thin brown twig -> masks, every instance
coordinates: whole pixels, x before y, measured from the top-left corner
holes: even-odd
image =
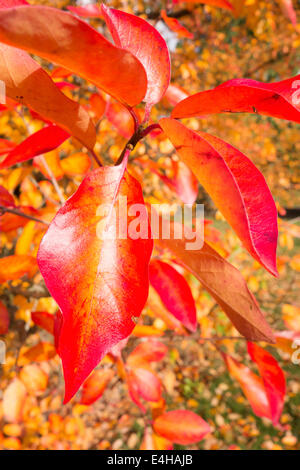
[[[42,163],[48,174],[55,189],[60,201],[62,205],[65,203],[65,199],[56,179],[44,156],[45,155],[40,155],[40,158]]]
[[[26,214],[22,212],[17,209],[14,209],[10,208],[0,205],[0,215],[2,215],[7,212],[7,213],[11,213],[18,216],[43,224],[48,226],[49,224],[49,223],[30,215]]]

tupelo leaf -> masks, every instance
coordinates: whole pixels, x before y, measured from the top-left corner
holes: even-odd
[[[206,133],[192,131],[173,119],[165,118],[159,121],[162,128],[173,144],[181,158],[189,167],[212,198],[219,209],[235,231],[250,254],[266,268],[274,276],[278,275],[276,264],[276,253],[278,232],[277,223],[277,210],[272,196],[263,176],[251,161],[239,151],[227,143],[216,137]]]
[[[121,166],[101,168],[93,171],[84,179],[76,192],[57,213],[41,243],[38,253],[38,264],[50,292],[62,311],[62,315],[55,333],[58,351],[63,363],[66,387],[65,402],[69,401],[89,374],[112,347],[131,333],[135,325],[131,318],[139,316],[147,298],[148,292],[148,266],[153,244],[151,239],[102,239],[102,224],[109,230],[113,225],[111,210],[118,193],[127,197],[127,204],[144,204],[140,184],[126,172],[122,177],[125,169]],[[102,203],[109,207],[109,216],[103,219],[96,212]],[[146,212],[143,220],[149,225]],[[116,209],[116,221],[121,216]],[[127,216],[128,225],[132,218]]]
[[[12,46],[18,47],[55,63],[92,82],[107,93],[124,103],[133,106],[139,103],[144,97],[147,85],[146,73],[141,63],[128,51],[116,47],[87,23],[81,20],[70,13],[51,7],[33,5],[35,6],[23,6],[0,10],[0,41]]]
[[[109,8],[102,4],[101,7],[108,27],[117,46],[130,51],[136,57],[140,60],[146,70],[148,82],[147,92],[144,100],[149,106],[153,105],[159,101],[165,93],[170,81],[170,61],[169,52],[165,41],[157,30],[150,24],[143,19],[116,9]],[[141,36],[142,38],[142,48],[141,45]]]

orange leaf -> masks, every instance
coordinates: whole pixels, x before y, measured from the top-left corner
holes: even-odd
[[[177,263],[181,265],[188,270],[201,282],[203,286],[213,297],[225,312],[236,328],[242,335],[251,340],[260,340],[270,342],[276,342],[271,330],[258,306],[254,297],[248,289],[247,285],[240,272],[218,254],[218,253],[205,243],[201,250],[187,250],[185,245],[187,240],[165,239],[157,240],[157,245],[170,251]]]
[[[168,349],[166,345],[156,340],[147,340],[149,341],[142,342],[132,351],[127,360],[127,363],[132,367],[141,363],[146,362],[154,362],[162,360],[167,353]]]
[[[26,275],[31,278],[35,274],[37,270],[37,266],[35,258],[31,256],[27,255],[14,255],[6,257],[0,259],[0,283],[7,282],[5,281],[18,279]]]
[[[230,373],[239,383],[255,414],[261,417],[265,417],[272,419],[271,411],[270,406],[264,385],[263,380],[259,376],[255,374],[246,366],[240,363],[230,356],[225,354],[223,354],[224,359]]]
[[[176,33],[178,37],[193,39],[194,35],[190,32],[175,18],[174,18],[167,16],[166,12],[165,10],[161,10],[161,16],[164,21],[171,30]]]
[[[47,73],[26,53],[22,51],[0,43],[0,78],[6,85],[6,94],[11,98],[28,107],[48,120],[57,123],[66,131],[75,137],[89,148],[93,148],[96,140],[96,133],[95,128],[91,119],[87,112],[80,105],[63,94],[58,88]],[[0,10],[0,15],[7,10]],[[39,89],[39,93],[35,92]]]
[[[34,311],[36,312],[31,312],[31,317],[33,322],[37,325],[49,332],[50,334],[54,334],[54,324],[55,316],[52,314],[47,312],[39,311]]]
[[[272,420],[274,426],[278,424],[283,409],[286,387],[284,374],[278,363],[272,355],[267,351],[256,344],[248,342],[248,352],[252,360],[256,362],[258,366],[260,374],[263,380],[266,392],[270,405]]]
[[[5,43],[25,50],[33,54],[38,55],[67,69],[94,83],[100,88],[122,102],[132,106],[138,104],[144,97],[147,84],[146,73],[141,63],[128,51],[114,46],[99,33],[85,22],[69,13],[50,7],[34,5],[0,10],[0,40]]]
[[[108,384],[114,376],[114,373],[112,369],[99,369],[92,372],[92,373],[84,383],[82,387],[82,393],[80,403],[86,405],[90,405],[100,398],[105,390]]]
[[[203,437],[211,431],[210,427],[206,421],[205,421],[198,415],[193,412],[186,410],[175,410],[164,413],[154,421],[154,429],[156,433],[173,442],[183,445],[195,443],[203,439]]]
[[[120,213],[116,198],[118,193],[128,199],[124,211],[133,204],[143,205],[143,198],[140,184],[126,172],[123,177],[124,168],[119,166],[101,168],[93,171],[84,179],[76,192],[57,213],[41,243],[38,254],[38,264],[50,292],[62,311],[62,318],[56,336],[59,354],[62,359],[66,385],[65,403],[72,397],[82,383],[108,351],[117,343],[128,336],[135,326],[131,316],[139,316],[144,305],[148,294],[148,265],[153,243],[151,239],[116,239],[112,236],[104,237],[104,228],[114,229]],[[145,226],[150,229],[146,210],[142,216]],[[127,228],[135,218],[130,216],[127,220]]]
[[[28,392],[32,394],[39,394],[45,391],[47,387],[48,383],[48,376],[44,370],[36,364],[29,364],[24,366],[20,372],[20,379],[24,384]]]
[[[8,386],[4,391],[3,396],[3,412],[5,420],[11,423],[18,423],[22,421],[23,417],[23,411],[26,397],[27,393],[24,385],[19,379],[15,378]]]
[[[88,155],[82,152],[79,152],[60,160],[60,165],[63,171],[66,175],[71,177],[77,175],[85,175],[89,170],[91,165],[91,161]]]

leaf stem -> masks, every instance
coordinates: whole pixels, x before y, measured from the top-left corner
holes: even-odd
[[[128,149],[132,151],[140,140],[141,140],[146,136],[153,130],[158,128],[162,128],[157,124],[152,124],[145,128],[144,128],[143,124],[139,126],[137,130],[132,136],[127,143],[121,153],[118,159],[115,164],[115,166],[117,166],[122,163],[123,160]]]

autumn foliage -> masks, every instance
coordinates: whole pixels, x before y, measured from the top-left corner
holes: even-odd
[[[9,359],[3,365],[0,417],[4,422],[0,443],[5,448],[35,447],[29,437],[25,441],[23,423],[38,415],[39,406],[48,412],[41,448],[58,448],[66,434],[72,437],[82,432],[81,416],[120,380],[140,416],[145,416],[138,446],[142,449],[171,449],[175,446],[192,446],[219,431],[209,414],[202,417],[200,409],[191,410],[185,402],[177,404],[165,399],[171,387],[166,370],[179,359],[172,340],[196,346],[198,360],[207,362],[204,351],[217,358],[247,400],[243,405],[279,432],[290,431],[282,418],[286,391],[286,380],[279,354],[292,354],[300,337],[299,309],[282,301],[284,329],[269,311],[267,316],[254,294],[267,291],[268,281],[278,290],[285,270],[299,271],[299,255],[277,257],[278,237],[280,246],[294,248],[294,238],[299,237],[299,226],[277,218],[285,213],[281,204],[272,197],[277,183],[262,172],[262,159],[269,159],[275,145],[285,148],[293,140],[292,131],[300,122],[300,76],[289,66],[274,77],[246,77],[245,68],[233,64],[233,77],[223,58],[203,57],[187,59],[204,31],[200,17],[206,18],[217,48],[226,50],[227,64],[231,57],[224,36],[220,41],[213,29],[214,21],[232,21],[233,26],[260,35],[260,27],[251,23],[242,1],[172,1],[164,9],[159,1],[151,19],[138,7],[131,13],[102,4],[78,5],[68,2],[40,2],[20,0],[0,0],[0,83],[4,84],[0,113],[2,128],[0,142],[0,295],[0,332]],[[189,249],[196,221],[178,238],[173,236],[179,225],[172,219],[170,237],[153,236],[151,204],[167,203],[180,205],[206,201],[217,217],[205,218],[201,248]],[[294,35],[298,20],[291,1],[281,1],[273,8]],[[181,44],[187,44],[186,63],[181,61],[184,52],[171,46],[163,37],[166,30]],[[135,224],[136,216],[131,206],[139,205],[139,237],[130,237],[127,228]],[[109,238],[105,235],[126,221],[126,236]],[[255,132],[268,148],[260,154],[251,139]],[[197,78],[200,70],[205,70],[208,87]],[[158,220],[163,227],[164,214],[158,213]],[[248,147],[252,153],[248,158],[243,152]],[[110,448],[105,440],[98,448]],[[217,73],[210,77],[209,66]],[[248,25],[237,23],[243,17]],[[250,124],[240,129],[239,122]]]

